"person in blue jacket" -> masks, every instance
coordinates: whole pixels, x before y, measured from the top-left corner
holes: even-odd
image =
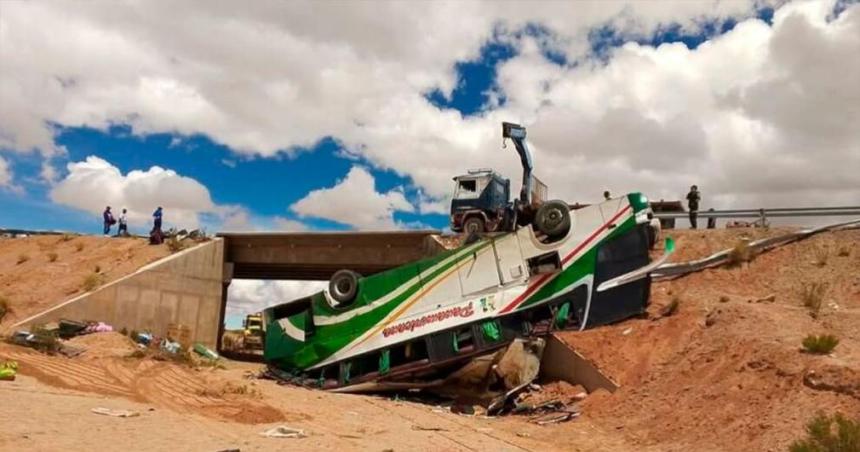
[[[153,229],[156,230],[161,230],[162,224],[162,217],[163,213],[162,211],[162,207],[159,206],[153,213],[154,223]]]

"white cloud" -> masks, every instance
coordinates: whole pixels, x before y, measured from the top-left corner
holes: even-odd
[[[241,280],[237,279],[232,281],[228,289],[227,315],[244,315],[260,311],[267,307],[291,301],[318,292],[326,287],[327,281],[277,281],[255,280]]]
[[[306,224],[300,221],[290,219],[282,217],[276,217],[273,219],[273,223],[275,230],[289,232],[299,232],[306,231],[310,229]]]
[[[7,161],[0,155],[0,187],[4,188],[8,188],[12,186],[13,180],[13,173]]]
[[[117,217],[123,208],[128,208],[130,228],[135,227],[140,229],[151,222],[151,215],[157,206],[162,206],[164,210],[164,227],[193,228],[199,225],[199,213],[218,213],[220,208],[212,202],[208,189],[194,179],[179,175],[175,171],[154,166],[145,171],[135,169],[124,176],[117,167],[100,158],[91,156],[82,161],[68,164],[68,175],[54,186],[50,192],[51,199],[55,202],[98,215],[109,205]]]
[[[827,21],[834,1],[790,3],[777,9],[772,27],[758,20],[742,20],[732,31],[690,50],[678,43],[654,48],[630,43],[611,52],[607,63],[585,59],[590,31],[609,22],[622,36],[646,36],[663,24],[679,22],[685,31],[694,31],[709,18],[749,17],[754,2],[550,2],[546,3],[416,2],[326,4],[317,2],[257,2],[241,10],[220,2],[169,4],[145,1],[133,7],[104,8],[101,4],[16,2],[4,4],[0,23],[0,147],[23,151],[55,148],[50,124],[101,126],[129,123],[134,133],[175,132],[183,135],[204,134],[240,153],[273,154],[333,137],[346,146],[348,153],[409,178],[434,201],[450,195],[450,178],[470,168],[492,166],[518,182],[518,161],[511,149],[499,150],[499,122],[506,120],[527,124],[539,176],[548,183],[551,195],[574,201],[596,200],[602,191],[644,190],[653,197],[679,198],[692,182],[704,189],[706,207],[817,203],[857,203],[860,188],[860,119],[857,107],[860,96],[860,5],[850,4],[837,20]],[[428,104],[422,94],[438,86],[447,95],[456,84],[454,63],[476,57],[480,48],[495,32],[518,47],[519,55],[499,66],[497,97],[506,99],[504,106],[469,118]],[[363,185],[372,208],[303,204],[308,213],[362,227],[391,227],[392,200],[372,188],[372,179]],[[539,51],[539,39],[578,63],[572,67],[555,66]],[[548,37],[517,39],[512,32],[534,22],[552,31]],[[443,211],[443,204],[419,201],[419,211]],[[211,36],[229,37],[212,46]]]
[[[340,181],[333,187],[314,190],[291,206],[291,210],[303,217],[316,217],[334,221],[353,226],[359,229],[383,229],[395,227],[394,212],[414,212],[415,208],[406,198],[401,189],[396,189],[383,193],[377,192],[375,188],[375,180],[368,170],[359,166],[353,166],[344,179]]]

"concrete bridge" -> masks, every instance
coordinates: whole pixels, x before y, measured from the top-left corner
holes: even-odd
[[[199,342],[218,349],[224,326],[228,286],[233,279],[307,279],[326,280],[339,269],[347,268],[368,275],[433,255],[443,249],[437,240],[439,230],[339,233],[222,233],[214,239],[150,264],[127,276],[69,300],[14,325],[18,329],[62,319],[104,321],[119,329],[150,331],[157,335],[171,335],[188,343]],[[275,304],[290,300],[270,300]]]

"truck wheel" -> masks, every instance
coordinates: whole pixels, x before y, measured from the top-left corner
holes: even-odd
[[[536,229],[540,232],[552,238],[556,238],[565,235],[570,230],[571,222],[569,207],[564,201],[554,200],[543,203],[538,209],[535,216],[534,224]]]
[[[353,271],[344,269],[336,272],[332,277],[329,284],[329,295],[338,303],[338,307],[345,307],[352,303],[356,297],[358,290],[358,280],[361,276]]]
[[[466,219],[464,223],[463,230],[467,234],[480,234],[485,232],[485,225],[484,221],[481,217],[477,216],[473,216]]]

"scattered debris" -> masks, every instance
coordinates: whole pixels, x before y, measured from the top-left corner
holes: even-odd
[[[417,425],[413,425],[412,428],[413,430],[422,431],[448,431],[447,429],[439,427],[425,427]]]
[[[18,368],[18,365],[16,361],[5,361],[0,363],[0,381],[13,381],[15,380]]]
[[[803,381],[804,385],[812,389],[822,391],[829,391],[850,396],[860,400],[860,372],[847,367],[831,365],[827,365],[814,370],[809,370],[804,374]]]
[[[160,343],[160,349],[168,353],[173,354],[178,354],[182,347],[180,343],[172,341],[168,338],[164,338]]]
[[[194,352],[202,356],[211,360],[215,360],[219,359],[219,355],[215,352],[200,343],[195,343],[193,347]]]
[[[763,297],[751,300],[752,303],[764,303],[762,302],[774,303],[776,298],[776,294],[770,294],[770,295]]]
[[[577,411],[569,411],[561,410],[563,411],[549,413],[530,419],[530,421],[539,425],[545,425],[564,422],[568,421],[577,417],[581,414]]]
[[[260,433],[261,437],[262,436],[273,438],[303,438],[308,436],[303,430],[281,425],[271,428]]]
[[[128,410],[114,410],[102,407],[92,408],[91,411],[92,413],[103,415],[126,418],[139,416],[141,414],[139,412]]]

